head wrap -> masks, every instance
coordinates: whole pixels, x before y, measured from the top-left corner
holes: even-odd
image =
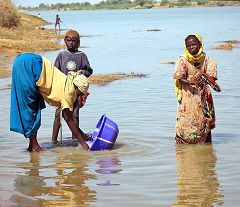
[[[196,37],[199,41],[201,44],[201,46],[197,54],[195,55],[191,55],[187,49],[186,44],[186,40],[185,38],[184,45],[184,55],[183,55],[189,62],[196,63],[200,63],[205,57],[205,53],[203,51],[203,42],[202,37],[198,34],[190,34]]]
[[[88,90],[90,81],[82,74],[79,73],[81,72],[75,72],[71,71],[66,75],[73,77],[71,78],[73,83],[78,89],[81,93],[85,94]]]
[[[80,37],[80,36],[78,32],[74,30],[68,30],[65,35],[65,39],[67,37],[71,37],[69,36],[77,38],[79,41]]]

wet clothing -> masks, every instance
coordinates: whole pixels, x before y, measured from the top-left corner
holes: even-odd
[[[49,60],[39,55],[30,53],[18,55],[13,63],[12,76],[11,99],[10,122],[10,130],[16,132],[23,134],[27,138],[36,134],[41,124],[41,111],[45,106],[44,98],[50,105],[60,107],[63,109],[67,108],[71,111],[73,111],[73,104],[76,100],[75,87],[73,83],[73,76],[67,76],[52,65]]]
[[[203,88],[200,88],[195,85],[189,85],[191,84],[181,82],[181,88],[182,94],[181,98],[178,103],[177,111],[176,126],[176,139],[178,143],[205,143],[207,138],[208,133],[215,127],[215,113],[212,96],[209,85],[205,84]],[[200,72],[204,72],[213,78],[217,79],[217,66],[215,62],[212,58],[206,56],[205,58],[198,67],[196,67],[182,56],[178,59],[175,70],[174,78],[178,80],[184,77],[188,80],[191,81],[195,74]]]

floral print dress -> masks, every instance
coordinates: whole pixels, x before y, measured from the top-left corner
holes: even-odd
[[[181,82],[182,92],[182,97],[181,101],[179,101],[177,109],[176,126],[176,139],[177,143],[205,143],[207,138],[208,133],[215,127],[215,113],[212,96],[209,85],[205,84],[203,88],[200,88],[195,85],[191,85],[186,83]],[[206,56],[200,65],[196,67],[185,59],[184,57],[180,56],[177,62],[174,75],[174,79],[178,79],[185,78],[190,81],[192,81],[195,75],[200,72],[200,73],[204,72],[210,76],[217,79],[217,66],[213,59]]]

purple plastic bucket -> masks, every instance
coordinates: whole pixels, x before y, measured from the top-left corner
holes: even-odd
[[[102,115],[95,129],[91,134],[91,135],[93,138],[93,140],[92,141],[88,141],[87,143],[89,146],[89,151],[107,150],[112,149],[117,138],[119,131],[117,124],[114,121],[110,120],[105,114],[103,115]]]

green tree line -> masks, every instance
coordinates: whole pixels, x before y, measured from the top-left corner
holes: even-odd
[[[92,4],[88,2],[79,3],[79,2],[74,3],[70,3],[62,4],[64,3],[50,4],[46,4],[42,3],[38,5],[40,6],[34,7],[24,7],[20,5],[18,8],[18,9],[27,10],[84,10],[103,9],[128,9],[139,5],[144,7],[145,6],[153,5],[156,2],[153,0],[133,0],[135,1],[127,0],[105,0],[107,1],[102,1],[96,4]]]
[[[224,0],[212,0],[214,1],[206,0],[162,0],[158,1],[152,0],[132,0],[134,1],[128,0],[104,0],[96,4],[90,4],[92,3],[85,1],[87,2],[79,3],[80,2],[72,3],[68,3],[46,4],[42,3],[38,5],[40,6],[34,7],[27,7],[19,6],[18,9],[27,10],[86,10],[107,9],[127,9],[135,7],[144,8],[151,8],[153,7],[155,3],[158,3],[162,6],[181,6],[200,5],[198,6],[205,5],[209,5],[213,4],[219,6],[224,6],[226,2],[240,2],[240,0],[230,0],[232,1]]]

